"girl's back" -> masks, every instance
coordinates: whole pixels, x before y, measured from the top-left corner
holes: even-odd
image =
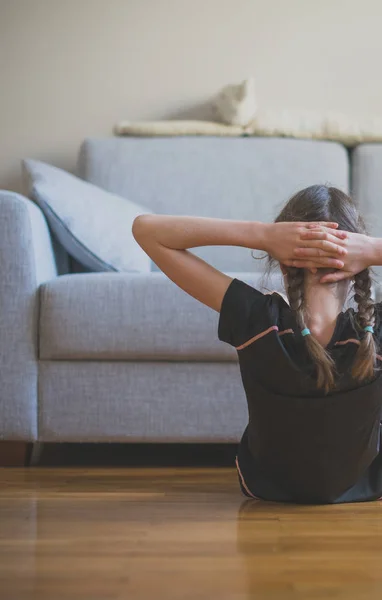
[[[332,337],[326,349],[332,356],[336,369],[335,388],[328,393],[317,388],[317,368],[307,349],[305,337],[301,333],[294,313],[280,294],[265,295],[238,279],[233,279],[223,299],[217,336],[237,349],[242,379],[248,403],[249,423],[240,445],[238,460],[240,470],[246,486],[258,497],[283,501],[326,503],[338,501],[347,491],[348,500],[378,498],[382,495],[382,474],[376,478],[368,476],[359,483],[359,479],[379,455],[382,400],[382,381],[377,370],[372,380],[362,385],[352,376],[352,366],[364,333],[359,330],[354,310],[350,309],[338,315]],[[381,337],[380,317],[381,305],[377,304],[376,311],[375,337]]]

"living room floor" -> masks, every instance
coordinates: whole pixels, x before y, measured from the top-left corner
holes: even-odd
[[[240,493],[235,469],[228,467],[78,467],[0,468],[0,598],[5,600],[44,599],[65,600],[206,599],[242,600],[251,598],[272,600],[305,599],[380,599],[382,591],[382,502],[329,506],[306,506],[284,505],[247,499]]]

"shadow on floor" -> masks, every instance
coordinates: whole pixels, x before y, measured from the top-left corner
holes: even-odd
[[[233,467],[238,444],[150,444],[132,443],[128,444],[118,443],[101,444],[91,443],[45,443],[37,466],[148,466],[178,466]]]

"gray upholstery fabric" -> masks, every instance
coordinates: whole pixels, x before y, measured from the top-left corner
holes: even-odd
[[[66,275],[43,285],[41,291],[40,340],[40,359],[147,360],[157,360],[228,361],[237,360],[236,352],[228,345],[220,343],[217,337],[218,313],[199,303],[181,290],[162,273],[140,274],[93,274]],[[231,274],[259,287],[261,283],[258,275],[246,273]],[[276,280],[276,287],[281,290],[281,280]]]
[[[364,218],[369,234],[380,237],[382,236],[382,212],[381,203],[382,181],[382,144],[365,144],[359,146],[353,150],[351,157],[352,173],[352,192],[354,199],[357,203]],[[375,267],[374,270],[379,280],[382,278],[382,267]]]
[[[56,276],[56,266],[47,224],[39,208],[20,195],[10,192],[0,192],[0,264],[1,268],[0,297],[0,439],[34,441],[37,437],[37,377],[38,373],[37,350],[38,285]]]
[[[382,144],[365,144],[357,147],[352,153],[351,161],[352,167],[352,190],[353,196],[359,207],[365,219],[370,235],[382,236],[382,211],[381,204],[382,182]]]
[[[87,180],[107,190],[138,202],[159,214],[177,214],[206,216],[242,220],[272,220],[281,206],[291,194],[308,185],[328,182],[348,191],[348,156],[344,147],[336,143],[272,138],[232,138],[180,137],[176,138],[111,138],[86,140],[82,146],[79,161],[79,173]],[[250,252],[245,249],[213,246],[191,250],[196,254],[207,260],[218,269],[230,271],[253,271],[254,265]]]
[[[41,441],[58,441],[109,442],[113,441],[178,442],[238,442],[248,419],[247,405],[240,378],[239,364],[233,363],[220,363],[112,362],[79,362],[42,361],[40,365],[39,386],[39,432]]]

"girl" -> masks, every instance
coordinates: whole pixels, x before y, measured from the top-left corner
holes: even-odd
[[[370,265],[382,265],[382,240],[366,236],[362,220],[351,198],[336,188],[316,185],[300,191],[288,202],[273,224],[192,217],[141,215],[133,223],[133,234],[137,242],[168,277],[190,295],[219,312],[218,338],[236,348],[249,411],[249,421],[238,447],[236,466],[242,492],[249,497],[281,502],[324,504],[373,500],[382,497],[382,452],[380,446],[382,395],[379,367],[382,359],[378,352],[382,329],[380,324],[381,304],[374,304],[371,295]],[[283,273],[288,303],[278,294],[265,295],[242,281],[225,275],[186,249],[205,245],[235,245],[266,251],[271,263],[278,262]],[[342,311],[352,280],[356,309]]]

